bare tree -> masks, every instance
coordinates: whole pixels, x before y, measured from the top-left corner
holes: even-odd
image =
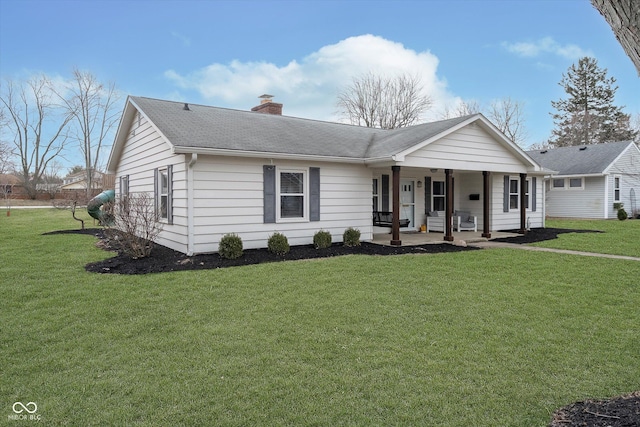
[[[0,95],[0,102],[5,110],[7,117],[7,124],[6,128],[10,134],[15,153],[20,163],[18,168],[18,172],[26,192],[30,198],[35,199],[37,192],[37,185],[50,162],[60,156],[68,139],[67,128],[72,117],[69,113],[58,116],[54,99],[54,93],[52,84],[46,76],[40,76],[18,85],[11,81],[7,81]]]
[[[67,111],[73,118],[73,137],[77,142],[84,157],[84,168],[86,172],[86,185],[87,197],[90,197],[93,187],[94,176],[100,165],[100,156],[102,151],[111,135],[111,130],[117,125],[119,118],[119,110],[116,105],[120,99],[113,83],[105,85],[99,82],[93,74],[74,69],[72,82],[68,85],[66,96],[59,95],[62,102],[66,105]]]
[[[488,112],[489,119],[510,139],[518,145],[521,146],[525,143],[528,136],[528,133],[525,127],[524,107],[524,103],[507,97],[498,100],[494,100],[490,105]]]
[[[443,120],[471,115],[476,114],[481,112],[482,108],[479,102],[475,100],[461,100],[454,106],[456,107],[445,106],[439,115]]]
[[[432,99],[423,93],[423,88],[420,80],[417,76],[402,75],[395,77],[384,77],[369,73],[358,78],[354,78],[351,84],[338,95],[337,105],[342,116],[353,124],[386,129],[392,129],[408,126],[419,122],[423,113],[432,107]]]

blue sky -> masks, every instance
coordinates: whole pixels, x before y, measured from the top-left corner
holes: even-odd
[[[493,100],[508,97],[524,103],[529,145],[548,139],[553,127],[551,101],[566,96],[558,84],[566,70],[582,56],[593,56],[617,81],[616,105],[626,105],[625,112],[640,116],[640,77],[603,18],[588,0],[511,0],[489,1],[464,0],[382,1],[232,1],[154,0],[122,1],[0,0],[0,73],[3,78],[22,79],[40,72],[59,79],[69,79],[73,67],[90,71],[103,81],[114,81],[123,95],[145,96],[247,110],[259,103],[258,96],[264,93],[275,95],[274,101],[284,103],[284,115],[337,121],[335,102],[338,93],[352,78],[370,71],[383,74],[406,72],[418,75],[435,104],[427,119],[438,119],[443,109],[461,100],[477,102],[486,107]]]

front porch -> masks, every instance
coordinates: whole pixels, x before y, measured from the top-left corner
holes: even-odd
[[[432,232],[425,233],[413,231],[407,232],[400,232],[401,242],[401,246],[413,246],[429,244],[452,243],[451,241],[446,241],[444,233]],[[509,232],[492,232],[490,238],[484,237],[482,232],[463,231],[461,232],[453,232],[453,243],[464,241],[466,243],[483,242],[499,238],[514,237],[520,234]],[[389,233],[382,233],[378,234],[374,234],[371,243],[388,246],[392,245]]]

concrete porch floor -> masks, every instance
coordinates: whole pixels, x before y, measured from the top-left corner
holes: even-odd
[[[450,243],[444,240],[444,233],[434,232],[423,233],[421,232],[412,231],[408,232],[400,232],[400,239],[403,246],[410,246],[427,244]],[[465,243],[484,242],[497,238],[514,237],[520,234],[505,232],[492,232],[490,240],[482,236],[482,232],[461,231],[463,232],[453,232],[454,242],[464,241]],[[373,239],[371,243],[390,246],[391,237],[391,233],[382,233],[380,234],[374,234]]]

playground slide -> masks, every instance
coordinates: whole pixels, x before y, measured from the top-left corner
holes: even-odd
[[[113,221],[113,218],[105,213],[100,207],[105,203],[111,202],[115,201],[115,190],[106,190],[99,194],[88,202],[87,207],[87,211],[90,216],[100,221],[101,224],[106,225],[112,225]]]

